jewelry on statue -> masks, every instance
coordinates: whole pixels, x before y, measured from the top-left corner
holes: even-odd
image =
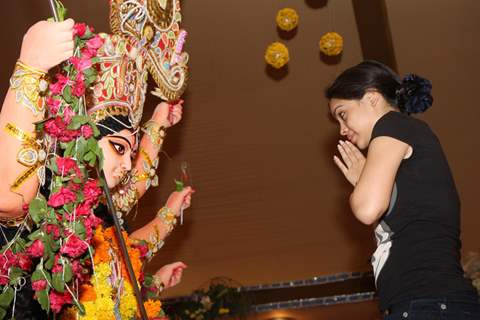
[[[142,130],[150,139],[153,144],[157,146],[161,146],[166,136],[166,128],[163,126],[152,120],[148,120],[142,127]]]
[[[32,67],[25,64],[20,61],[17,61],[12,77],[10,79],[10,86],[15,92],[16,102],[21,104],[32,112],[35,117],[43,113],[45,109],[45,105],[43,95],[48,88],[48,83],[46,80],[47,73],[38,69]]]
[[[177,219],[175,214],[172,209],[169,208],[165,206],[160,209],[157,214],[157,217],[160,218],[165,225],[167,229],[168,234],[169,233],[173,230],[177,223]]]
[[[46,157],[46,153],[43,147],[42,141],[36,139],[35,135],[24,131],[15,125],[10,123],[7,123],[4,129],[11,136],[22,142],[22,146],[16,155],[17,162],[29,168],[21,174],[14,182],[11,187],[12,192],[13,191],[17,190],[21,185],[38,171],[40,180],[42,180],[42,174]]]
[[[160,232],[158,226],[154,224],[154,232],[151,233],[148,239],[145,240],[146,244],[147,244],[148,250],[147,255],[146,253],[147,260],[149,260],[163,247],[164,243],[160,236]]]
[[[159,161],[158,156],[153,162],[152,160],[146,151],[142,148],[141,147],[139,151],[143,158],[144,158],[143,163],[143,170],[145,171],[137,176],[138,181],[146,181],[146,189],[148,190],[151,186],[155,187],[158,186],[158,176],[156,175],[156,171],[158,167]]]
[[[156,275],[154,275],[153,278],[153,284],[157,290],[157,294],[159,294],[163,292],[165,288],[165,285],[160,278],[160,276]]]
[[[133,207],[137,204],[139,196],[136,185],[137,179],[137,173],[136,169],[132,169],[130,173],[127,176],[127,178],[122,179],[122,183],[116,188],[112,195],[112,199],[116,210],[126,215],[128,214]]]

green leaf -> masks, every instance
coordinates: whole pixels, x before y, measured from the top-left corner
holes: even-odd
[[[78,221],[74,224],[74,230],[75,234],[79,236],[82,240],[84,240],[86,235],[86,230],[82,222]]]
[[[5,291],[1,294],[0,295],[0,307],[4,308],[8,308],[13,300],[14,296],[14,291],[12,287],[8,286]]]
[[[64,279],[65,283],[67,283],[72,280],[73,273],[72,271],[72,267],[69,261],[65,260],[64,269]]]
[[[44,197],[42,196],[37,196],[35,199],[30,202],[29,207],[29,213],[33,221],[38,225],[41,223],[45,216],[47,211],[47,203]]]
[[[71,104],[73,99],[72,92],[72,88],[69,86],[65,86],[64,90],[63,91],[63,97],[66,103]]]
[[[175,190],[178,192],[183,191],[184,187],[184,183],[181,181],[175,179],[174,181],[175,183]]]
[[[9,274],[10,282],[9,280],[10,285],[15,285],[17,282],[18,278],[23,276],[24,272],[20,268],[16,267],[12,267]]]
[[[68,126],[68,130],[69,129],[75,130],[79,128],[84,124],[88,123],[89,121],[88,117],[81,115],[75,115],[74,117],[73,115],[71,122]]]
[[[55,5],[58,17],[60,22],[64,21],[67,13],[67,10],[60,1],[56,0],[55,3]]]
[[[43,290],[36,292],[38,302],[39,302],[43,310],[44,310],[48,313],[50,309],[50,306],[48,293],[48,289],[44,289],[46,290]]]
[[[43,238],[44,234],[43,230],[39,229],[28,235],[28,239],[32,241],[33,242],[34,240],[41,239]]]
[[[26,246],[26,242],[25,239],[18,237],[13,246],[13,250],[12,250],[15,254],[24,250]]]
[[[62,272],[55,272],[57,273],[53,273],[52,280],[52,285],[55,290],[61,293],[65,292],[64,291],[65,286],[65,282],[63,278]]]
[[[0,308],[0,320],[4,319],[4,318],[6,315],[6,310],[5,310],[2,308]]]

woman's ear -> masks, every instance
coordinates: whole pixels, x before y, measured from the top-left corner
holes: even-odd
[[[381,95],[381,94],[376,91],[371,90],[366,92],[363,98],[371,107],[375,108],[378,106]]]

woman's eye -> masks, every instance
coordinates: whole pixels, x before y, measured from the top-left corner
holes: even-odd
[[[110,142],[110,143],[115,150],[118,154],[123,155],[125,152],[125,147],[121,144],[116,143],[114,142]]]
[[[340,118],[343,120],[345,120],[346,116],[346,113],[342,111],[342,112],[339,113]]]

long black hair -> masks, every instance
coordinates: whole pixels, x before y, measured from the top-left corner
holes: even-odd
[[[431,94],[432,87],[430,81],[413,74],[408,74],[403,80],[392,70],[388,66],[376,61],[365,61],[342,72],[330,86],[326,90],[325,94],[328,100],[333,98],[351,100],[358,100],[362,98],[368,90],[374,90],[381,94],[390,105],[397,108],[402,112],[409,113],[416,113],[423,112],[429,108],[433,102],[433,98]]]

